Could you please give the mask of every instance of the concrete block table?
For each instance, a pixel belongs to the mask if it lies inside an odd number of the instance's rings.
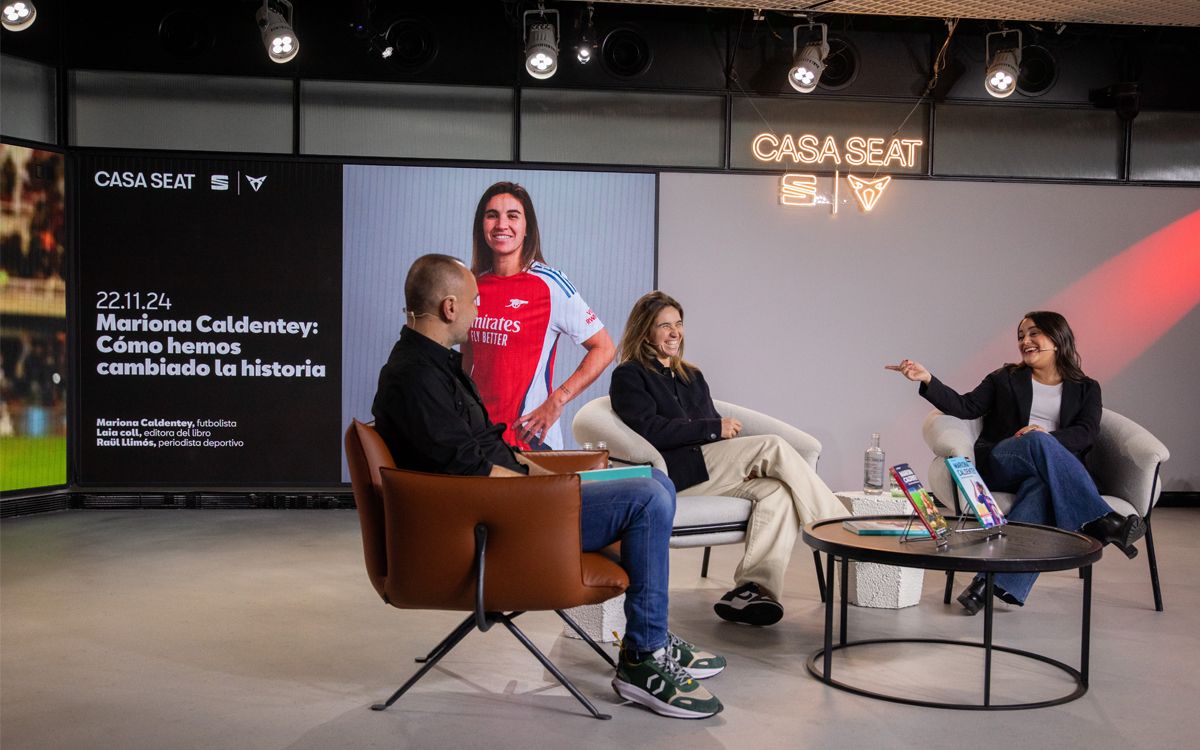
[[[850,604],[862,607],[898,609],[918,604],[922,593],[924,570],[872,563],[855,562],[849,566],[848,589]],[[911,506],[905,497],[894,497],[887,493],[874,495],[859,491],[843,491],[835,493],[853,516],[906,515],[911,513]],[[913,523],[920,529],[919,520]]]
[[[626,620],[623,608],[626,596],[622,594],[603,603],[570,608],[565,611],[581,628],[590,637],[598,643],[615,642],[614,631],[622,635],[626,628]],[[562,635],[577,639],[580,637],[569,627],[564,624]]]

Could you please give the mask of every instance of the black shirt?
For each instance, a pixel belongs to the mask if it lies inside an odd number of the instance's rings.
[[[698,369],[693,370],[689,383],[677,378],[669,368],[659,367],[650,369],[635,361],[626,361],[614,370],[610,384],[610,397],[613,410],[632,429],[644,438],[661,453],[668,469],[668,473],[678,489],[682,490],[707,480],[708,476],[700,446],[721,439],[721,417],[716,410],[706,381]]]
[[[433,473],[487,476],[494,464],[525,474],[528,469],[515,460],[513,452],[501,439],[505,426],[491,424],[475,384],[463,371],[461,354],[445,347],[405,325],[381,373],[372,409],[376,422],[375,427],[389,448],[398,468]]]

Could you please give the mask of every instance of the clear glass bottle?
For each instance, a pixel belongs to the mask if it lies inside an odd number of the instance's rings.
[[[607,445],[605,441],[599,441],[596,445],[597,450],[606,451],[608,450]],[[607,468],[612,468],[613,464],[612,465],[611,457],[607,462]]]
[[[880,433],[872,433],[871,442],[864,455],[864,468],[863,491],[869,494],[882,494],[885,486],[885,455],[880,446]]]

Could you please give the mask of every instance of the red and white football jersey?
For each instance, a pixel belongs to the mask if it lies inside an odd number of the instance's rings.
[[[534,263],[528,271],[505,277],[487,273],[478,278],[480,298],[479,313],[470,332],[472,359],[471,377],[476,382],[491,421],[508,425],[502,437],[508,444],[522,448],[530,446],[516,438],[512,426],[518,417],[542,404],[553,389],[553,368],[559,336],[565,334],[578,345],[605,327],[562,272],[541,263]],[[556,421],[542,438],[547,448],[561,448],[563,444],[560,425]]]

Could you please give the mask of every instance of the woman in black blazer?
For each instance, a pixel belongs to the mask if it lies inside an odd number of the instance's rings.
[[[983,428],[975,446],[977,468],[993,489],[1016,493],[1016,499],[1007,516],[1010,520],[1041,524],[1086,533],[1106,543],[1116,544],[1129,558],[1138,554],[1133,544],[1146,532],[1140,516],[1121,517],[1104,502],[1082,462],[1098,434],[1102,410],[1100,384],[1083,374],[1072,331],[1062,314],[1046,311],[1027,312],[1017,329],[1020,364],[1007,364],[989,374],[972,392],[962,395],[940,381],[918,362],[908,359],[886,367],[920,383],[919,394],[944,413],[963,419],[983,418]],[[995,594],[1006,602],[1022,606],[1038,574],[1034,573],[1004,573],[995,575]],[[984,580],[980,574],[957,599],[973,615],[984,605]]]
[[[680,495],[731,495],[749,499],[754,504],[748,524],[745,554],[734,575],[736,586],[713,606],[722,619],[760,626],[776,623],[784,612],[779,600],[785,573],[799,529],[805,523],[846,513],[836,498],[811,467],[786,441],[775,435],[739,436],[742,426],[736,418],[722,417],[716,410],[702,371],[683,359],[683,310],[679,303],[661,291],[644,295],[632,309],[620,346],[621,363],[612,374],[610,393],[613,408],[623,421],[660,451]]]

